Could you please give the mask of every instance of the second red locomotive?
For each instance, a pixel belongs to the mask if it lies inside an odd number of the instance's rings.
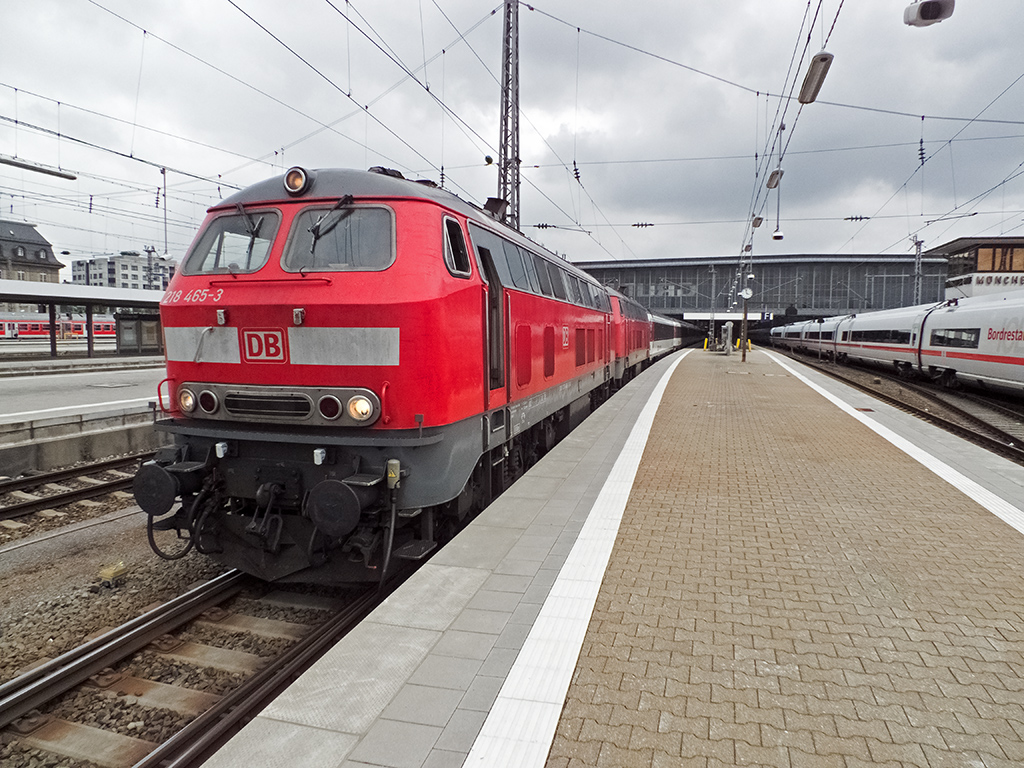
[[[161,391],[171,401],[169,417],[157,426],[173,435],[176,444],[142,467],[135,481],[136,498],[158,528],[176,528],[201,551],[264,579],[342,583],[379,580],[394,558],[421,559],[519,475],[652,355],[652,323],[646,311],[462,200],[430,183],[408,181],[392,170],[293,170],[248,188],[213,207],[160,304],[168,372]],[[657,353],[679,346],[679,323],[659,326]]]

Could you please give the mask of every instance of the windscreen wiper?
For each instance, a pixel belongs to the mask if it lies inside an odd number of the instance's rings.
[[[237,203],[236,207],[244,219],[246,227],[246,231],[249,236],[249,241],[246,253],[246,269],[251,268],[251,258],[256,239],[258,238],[264,219],[262,215],[255,223],[251,216],[244,209],[241,203]]]
[[[349,215],[351,215],[352,211],[348,211],[325,224],[324,223],[332,213],[352,204],[354,199],[352,195],[346,195],[340,199],[334,207],[322,215],[314,225],[308,230],[312,235],[312,239],[310,249],[310,255],[314,254],[316,245],[319,239],[328,234],[343,220]]]

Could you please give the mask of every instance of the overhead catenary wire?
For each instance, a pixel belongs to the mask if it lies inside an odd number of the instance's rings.
[[[476,51],[466,38],[464,33],[458,29],[457,25],[455,25],[444,11],[437,4],[436,0],[433,2],[445,19],[459,35],[468,48],[481,64],[484,69],[496,84],[500,85],[498,78],[490,70]],[[527,177],[523,177],[523,180],[529,185],[548,202],[571,221],[578,221],[578,216],[571,216],[566,212],[543,190],[538,187],[532,180]],[[520,115],[537,133],[545,145],[559,161],[560,166],[569,171],[568,164],[560,158],[558,154],[541,132],[536,127],[530,120],[528,114],[520,108]],[[592,206],[597,210],[600,210],[593,198],[579,179],[575,179],[579,184],[580,189],[585,193]],[[415,80],[415,78],[406,66],[396,59],[395,62]],[[324,1],[339,13],[341,11],[329,0]],[[619,239],[628,250],[628,244],[626,244],[619,234]],[[607,249],[601,243],[596,244],[608,253]],[[495,14],[497,9],[503,6],[498,6],[491,11],[491,15]],[[452,111],[452,116],[457,120],[462,120]],[[368,35],[360,30],[363,35],[370,39]],[[448,109],[447,105],[442,104],[442,108]],[[488,141],[487,146],[493,150]],[[378,38],[381,36],[374,31]],[[485,141],[481,136],[481,140]],[[437,97],[432,95],[435,99]],[[372,30],[372,26],[369,28]]]
[[[637,160],[638,161],[622,160],[606,160],[600,157],[593,157],[593,153],[589,151],[589,144],[585,142],[579,143],[586,148],[584,153],[591,156],[584,158],[576,157],[578,134],[574,134],[574,140],[573,157],[569,159],[569,163],[566,167],[574,171],[578,170],[582,171],[582,181],[588,181],[588,168],[594,168],[601,164],[607,165],[622,164],[629,162],[676,162],[680,160],[679,158],[664,158],[660,159],[656,158]],[[597,213],[586,210],[591,206],[583,205],[573,209],[573,213],[567,217],[569,221],[585,221],[591,218],[597,220],[597,229],[607,231],[607,226]],[[451,156],[445,158],[444,154],[442,154],[442,166],[446,172],[461,175],[457,173],[461,167],[475,167],[471,164],[460,163],[459,160],[458,153],[453,152]],[[405,47],[397,46],[402,53],[414,60],[419,58],[415,55],[421,52],[416,50],[416,48],[423,48],[424,59],[429,51],[423,45],[422,20],[421,22],[421,41],[414,41],[422,44],[418,46],[414,45]],[[358,60],[356,63],[356,67],[357,73],[353,74],[350,67],[348,71],[349,77],[349,89],[351,92],[352,86],[351,78],[355,77],[356,81],[355,86],[357,90],[361,90],[365,89],[362,87],[363,81],[362,77],[355,76],[360,74],[358,71],[360,68]],[[788,145],[788,149],[784,151],[787,157],[790,155],[796,156],[801,154],[805,154],[805,152],[801,151],[800,140]],[[827,23],[822,24],[822,20],[825,16],[821,14],[818,17],[818,21],[815,25],[814,34],[814,40],[816,44],[818,41],[818,36],[819,28],[823,30],[828,28]],[[548,187],[549,192],[553,185],[550,178],[546,178],[540,174],[530,174],[534,177],[534,181],[541,183],[544,186]],[[963,179],[958,174],[956,180],[958,186],[963,186],[962,195],[964,194],[968,195],[973,191],[973,187],[963,183]],[[955,162],[951,154],[950,162],[955,170],[956,162],[957,160],[963,165],[965,152],[957,152]],[[436,81],[438,74],[437,64],[435,66],[434,73],[432,77],[432,82],[428,83],[431,90],[437,90],[438,88]],[[436,156],[432,147],[438,146],[431,141],[431,151],[424,151],[425,156],[426,155],[436,162]],[[151,65],[154,60],[150,54],[155,52],[158,49],[150,46],[150,50],[146,52],[147,56],[147,61]],[[928,142],[928,152],[934,152],[937,145],[935,142]],[[975,139],[962,134],[957,141],[975,141]],[[547,163],[543,163],[526,167],[542,168],[543,167],[555,167]],[[592,186],[597,176],[597,174],[593,172],[589,172],[589,180]],[[929,126],[928,134],[933,138],[935,137],[936,133],[934,126],[930,125]],[[340,84],[345,82],[344,78],[340,75],[341,67],[339,65],[337,79]],[[149,88],[149,83],[150,69],[147,69],[146,79],[147,91]],[[612,222],[622,218],[622,215],[613,215],[610,218]],[[343,43],[343,40],[340,39],[340,30],[338,30],[339,34],[335,34],[335,38],[338,42]],[[62,130],[59,124],[58,126],[57,137],[59,142]],[[581,39],[583,32],[578,30],[575,34],[577,35],[577,40]],[[791,138],[793,134],[787,131],[787,135],[783,135],[783,141],[787,138]],[[348,6],[348,2],[344,5],[337,3],[343,10],[347,10]],[[450,160],[455,160],[455,162],[446,165],[443,161],[445,159]],[[337,51],[339,63],[344,62],[339,51]],[[36,120],[35,122],[40,123],[44,125],[48,124],[46,120]],[[956,207],[958,202],[962,204],[962,200],[958,201],[954,195],[954,207]],[[692,158],[693,160],[698,161],[707,159],[709,160],[712,158]],[[795,196],[788,195],[788,198],[791,202],[795,200]],[[813,151],[818,151],[823,152],[832,151],[834,150],[824,149],[822,150],[810,150]],[[567,174],[567,178],[571,182],[576,180],[571,178],[571,175]],[[1001,121],[1003,122],[1012,124],[1018,121]],[[235,179],[228,175],[224,177],[234,181]],[[561,179],[554,181],[554,184],[562,183]],[[451,63],[455,61],[453,57],[448,57]],[[932,176],[937,172],[934,170],[928,175]],[[424,12],[424,10],[421,3],[421,16]],[[127,67],[130,71],[132,68],[130,62]],[[762,96],[764,97],[767,105],[768,100],[768,96]],[[346,35],[350,27],[346,24]],[[355,51],[349,51],[349,55],[354,55]],[[196,182],[197,185],[201,185],[206,182]],[[420,77],[425,80],[427,79],[421,73]],[[282,143],[275,143],[275,147],[280,146]],[[361,110],[357,110],[352,114],[358,114]],[[249,158],[241,158],[244,163]],[[655,220],[656,226],[662,222]],[[556,198],[561,196],[561,190],[558,190],[559,194]],[[449,93],[454,93],[454,89],[450,89]],[[254,78],[253,81],[259,83],[258,79]],[[792,119],[787,119],[787,126]],[[142,131],[142,125],[139,126],[139,131]],[[449,71],[456,71],[450,67],[449,67]],[[130,108],[131,102],[126,100]],[[64,116],[66,119],[67,113],[65,110]],[[364,112],[364,122],[367,120]],[[978,120],[979,123],[986,122],[982,120]],[[108,143],[102,140],[98,143]],[[151,195],[151,190],[145,194]],[[126,194],[131,195],[132,193],[126,191]],[[130,76],[135,74],[134,72],[130,72]],[[920,114],[917,114],[917,118],[920,119]],[[572,28],[579,30],[578,26]],[[335,73],[331,70],[327,70],[333,74]],[[876,110],[869,108],[870,112]],[[792,109],[790,113],[790,118],[792,117]],[[788,190],[792,193],[795,189]],[[23,133],[23,137],[29,134]],[[767,94],[766,90],[761,93]],[[569,51],[567,49],[566,54],[568,55]],[[569,105],[565,104],[563,106],[567,107]],[[930,110],[920,110],[926,112]],[[560,199],[564,202],[564,197]],[[23,110],[22,115],[26,114]],[[1001,188],[1006,189],[1005,185]],[[877,110],[881,112],[886,110]],[[65,124],[68,122],[65,118]],[[444,121],[442,121],[442,126],[444,125]],[[875,217],[878,218],[886,218],[884,217]],[[393,38],[391,42],[395,42]],[[565,48],[569,48],[567,44]],[[808,111],[808,115],[812,112]],[[86,136],[86,138],[90,138],[90,136]],[[364,142],[364,150],[365,146],[366,142]],[[422,145],[419,149],[423,149]],[[640,219],[640,216],[635,217]],[[155,160],[156,158],[149,158]],[[60,118],[58,115],[58,121]],[[933,164],[933,170],[935,167]],[[173,199],[173,195],[170,197]],[[741,200],[741,206],[743,201]],[[866,204],[864,207],[867,208]],[[435,0],[435,5],[437,4]],[[930,207],[935,207],[934,205]],[[992,121],[996,122],[1000,121]]]
[[[799,75],[808,52],[814,25],[821,11],[823,0],[819,0],[811,21],[807,23],[807,17],[812,1],[808,0],[803,20],[797,36],[797,40],[784,81],[782,92],[786,98],[780,98],[779,105],[769,131],[766,135],[766,145],[762,157],[761,170],[769,166],[774,156],[776,165],[780,167],[793,136],[803,108],[801,104],[793,121],[788,127],[787,140],[782,144],[782,133],[787,129],[786,122],[789,107],[793,101],[793,94],[799,81]],[[751,218],[762,213],[764,204],[767,200],[768,193],[760,184],[756,184],[753,197],[753,202],[748,213]],[[804,39],[802,51],[797,59],[801,39]],[[837,18],[842,7],[841,2],[835,18]],[[805,26],[808,31],[804,40]],[[760,202],[763,191],[764,201]],[[748,241],[745,234],[744,244]],[[834,30],[835,20],[832,26]]]
[[[129,154],[134,154],[135,130],[135,126],[137,125],[138,111],[141,92],[143,69],[145,58],[145,44],[147,34],[143,28],[139,64],[138,75],[136,88],[134,112],[132,121],[133,129],[132,133]]]
[[[234,75],[176,44],[154,33],[150,30],[145,30],[139,25],[122,15],[104,6],[97,0],[86,0],[92,5],[140,31],[146,31],[148,37],[158,41],[187,57],[229,79],[237,84],[262,96],[292,112],[320,125],[325,129],[331,131],[340,137],[359,146],[364,146],[358,140],[324,123],[311,115],[255,86],[244,78]],[[269,154],[260,159],[264,160],[273,154]]]
[[[365,107],[372,107],[396,90],[410,78],[406,75],[367,101],[362,105],[356,102],[355,109],[328,123],[317,121],[319,127],[298,137],[285,144],[284,149],[291,149],[305,142],[326,131],[338,132],[335,127],[359,115],[364,117],[364,140],[355,142],[368,154],[369,148],[367,133],[368,119]],[[390,157],[386,153],[375,149],[374,152],[395,167],[404,167],[399,161]],[[475,30],[492,17],[490,13],[480,19],[469,28],[465,35]],[[449,50],[454,43],[460,40],[469,43],[464,34],[459,32],[459,38],[445,46],[440,50],[445,51]],[[346,21],[346,35],[348,39],[353,23],[346,14],[342,14]],[[346,8],[351,8],[351,12],[355,13],[363,18],[355,8],[346,0]],[[443,54],[439,52],[428,59],[428,63],[432,63]],[[350,79],[348,92],[348,96],[354,96]],[[230,173],[241,169],[237,168],[226,172]],[[360,30],[360,34],[367,35]],[[348,71],[351,73],[351,64]],[[420,170],[420,173],[429,172]],[[383,47],[389,47],[385,43]],[[364,165],[368,164],[364,159]],[[349,42],[349,51],[351,47]]]
[[[216,180],[212,177],[173,167],[165,163],[160,163],[127,153],[83,139],[66,134],[31,123],[16,120],[8,116],[0,115],[0,121],[16,124],[43,134],[61,138],[74,143],[155,168],[165,168],[177,174],[199,180],[215,183],[219,183],[234,189],[239,189],[240,187]]]
[[[368,33],[364,31],[350,19],[346,18],[356,30],[377,47],[383,53],[390,59],[410,78],[426,91],[434,100],[438,102],[442,109],[454,119],[457,124],[461,124],[489,148],[494,152],[494,147],[490,145],[489,141],[480,136],[474,129],[446,104],[442,101],[438,100],[436,95],[429,92],[424,83],[421,83],[412,70],[400,60],[397,56],[393,54],[393,50],[388,46],[381,36],[373,30],[372,26],[367,24],[368,27],[380,41],[379,43],[371,37]],[[547,193],[541,190],[531,179],[523,179],[551,204],[569,218],[575,221],[576,217],[569,216]],[[445,18],[457,32],[462,40],[466,42],[467,46],[472,50],[472,46],[468,46],[468,42],[464,35],[450,19],[447,15],[442,13]],[[331,0],[324,0],[327,4],[338,13],[343,13]],[[580,186],[587,195],[592,204],[596,207],[596,203],[581,183]],[[437,165],[427,162],[432,170],[438,171]],[[497,78],[484,66],[485,70],[491,75],[493,79],[497,82]],[[552,149],[553,154],[557,155],[546,140],[542,137],[545,144]],[[482,59],[473,51],[479,61],[483,64]],[[598,246],[607,251],[599,242]],[[624,245],[625,241],[619,236]],[[496,9],[491,12],[492,16]],[[522,109],[519,114],[523,114]]]
[[[1011,88],[1024,80],[1024,71],[1001,90],[999,94],[984,106],[973,119],[967,121],[953,136],[942,142],[942,146],[934,153],[926,157],[920,165],[916,166],[905,181],[877,209],[873,217],[877,217],[900,192],[904,190],[918,173],[941,151],[942,147],[951,146],[951,142],[959,137],[968,126],[975,123],[981,122],[981,115],[989,109],[1008,93]],[[1011,172],[1000,182],[974,198],[947,212],[947,216],[953,213],[982,196],[985,196],[1020,176],[1015,172]],[[838,250],[845,248],[868,225],[865,221]],[[902,244],[902,239],[896,243],[892,244],[882,251],[883,253],[898,244]]]
[[[219,146],[184,136],[180,134],[117,117],[113,115],[64,101],[59,101],[52,97],[22,88],[18,88],[8,83],[0,82],[0,88],[7,88],[56,105],[62,105],[65,109],[69,109],[116,123],[137,128],[151,133],[195,146],[243,159],[255,163],[263,163],[273,165],[265,159],[253,157],[228,148]]]
[[[272,31],[248,12],[243,9],[233,0],[227,0],[229,4],[242,14],[327,83],[345,97],[358,104],[358,102],[328,76]],[[431,167],[438,171],[436,166],[424,155],[385,123],[364,107],[365,112],[375,123]]]
[[[715,162],[747,162],[751,159],[749,154],[731,155],[677,156],[611,159],[578,160],[579,167],[591,167],[625,165]],[[791,156],[816,155],[878,150],[883,149],[901,149],[918,146],[917,142],[894,142],[890,143],[822,148],[818,149],[792,150],[786,154]],[[965,143],[990,141],[1017,140],[1024,139],[1024,134],[1012,134],[1008,135],[960,138],[955,141]],[[551,168],[565,168],[564,163],[537,163],[524,164],[524,168],[540,169]],[[930,144],[945,144],[946,140],[926,141],[926,146]],[[468,168],[477,166],[465,165],[452,168]],[[422,168],[414,172],[425,172]]]

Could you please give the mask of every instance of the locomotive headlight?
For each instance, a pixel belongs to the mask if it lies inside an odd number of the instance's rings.
[[[219,407],[219,399],[216,394],[209,390],[204,390],[199,394],[198,401],[199,407],[205,412],[209,414],[215,413]]]
[[[349,399],[347,406],[348,413],[350,417],[357,421],[366,421],[373,415],[374,407],[371,401],[363,395],[358,395]]]
[[[319,399],[318,406],[319,412],[325,419],[332,420],[337,418],[342,413],[342,407],[340,401],[332,395],[327,395]]]
[[[178,403],[180,408],[183,412],[190,413],[194,411],[196,406],[196,396],[191,390],[183,388],[178,393]]]

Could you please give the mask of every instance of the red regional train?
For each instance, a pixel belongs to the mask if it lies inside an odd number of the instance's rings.
[[[13,313],[0,315],[0,339],[27,339],[50,338],[50,320],[48,315],[33,313]],[[57,324],[57,337],[61,339],[85,338],[87,326],[83,319],[70,319],[58,317]],[[115,320],[108,316],[96,316],[93,320],[94,336],[98,338],[114,338],[116,334]]]
[[[160,304],[168,373],[160,392],[170,414],[156,426],[174,436],[174,445],[140,468],[133,487],[155,530],[174,530],[199,551],[266,580],[349,583],[381,580],[395,559],[424,559],[652,357],[682,345],[683,324],[663,319],[655,323],[645,309],[431,182],[412,181],[389,169],[309,171],[294,167],[284,175],[253,185],[213,207]]]

